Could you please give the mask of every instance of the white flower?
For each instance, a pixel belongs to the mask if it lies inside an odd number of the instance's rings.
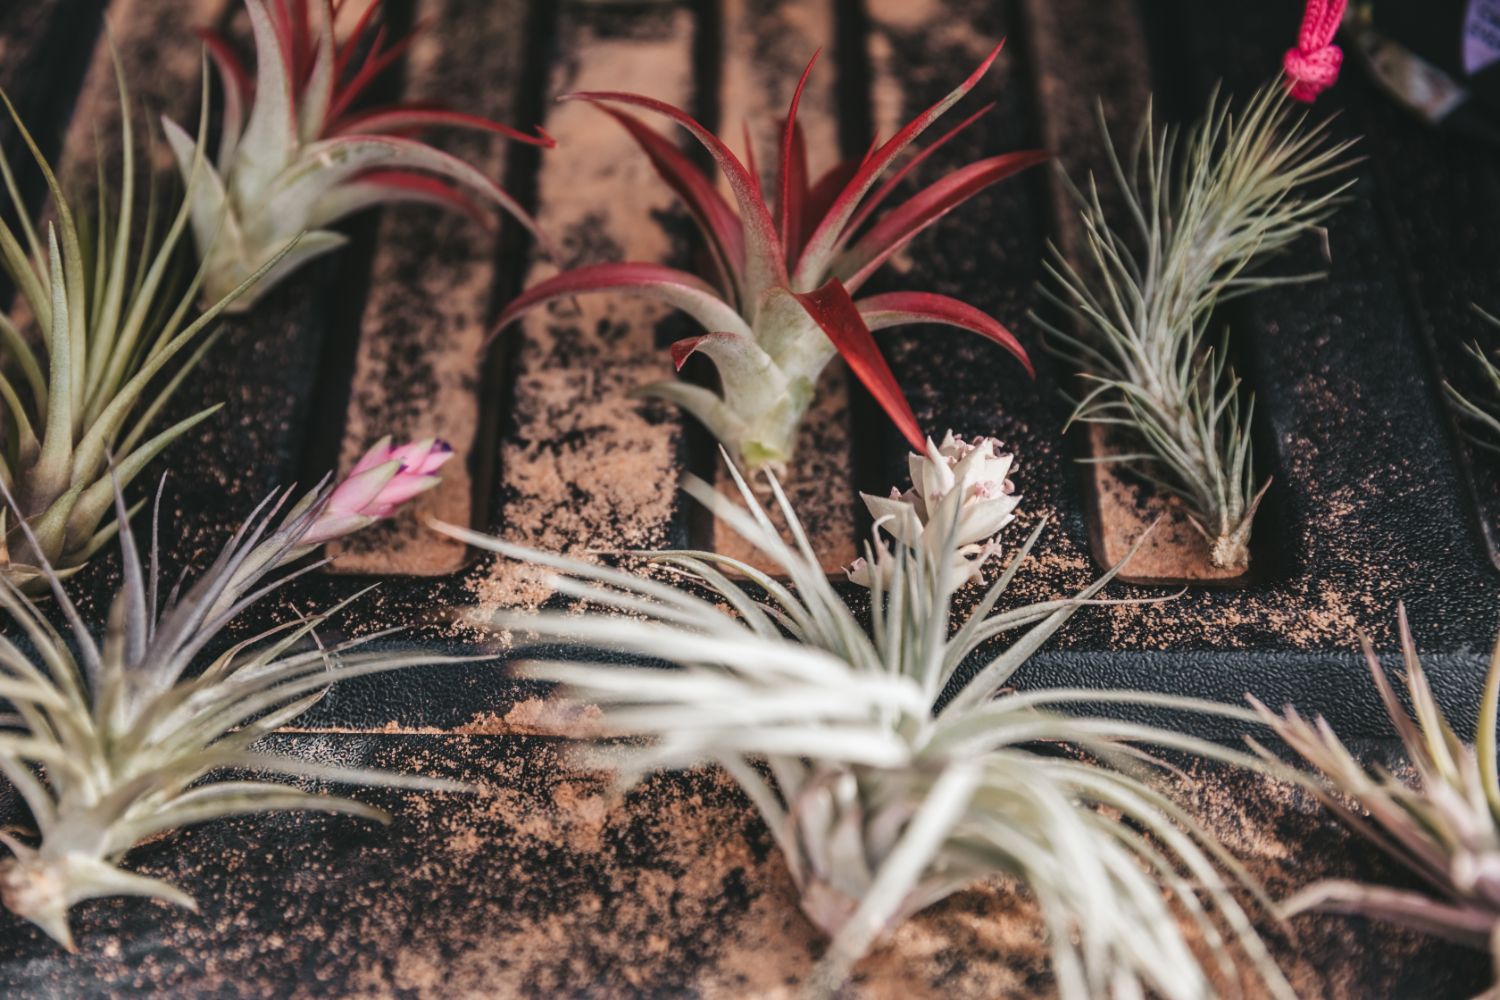
[[[986,561],[1000,551],[995,536],[1014,519],[1019,499],[1009,475],[1015,459],[997,439],[987,437],[968,442],[949,431],[939,446],[928,440],[926,454],[911,453],[909,459],[912,487],[903,493],[893,489],[889,498],[861,494],[876,522],[877,536],[873,549],[874,565],[861,557],[846,569],[850,581],[869,588],[876,572],[887,581],[893,564],[889,547],[878,537],[882,530],[897,542],[914,549],[922,545],[951,547],[954,568],[964,573],[965,580],[977,577]],[[959,497],[955,513],[956,525],[929,532],[929,523],[937,516],[946,498],[956,493]]]

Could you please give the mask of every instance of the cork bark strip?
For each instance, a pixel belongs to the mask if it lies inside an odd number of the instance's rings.
[[[723,6],[723,71],[719,133],[738,148],[747,126],[756,146],[756,162],[768,171],[776,162],[781,122],[806,61],[820,48],[824,51],[803,94],[798,114],[810,157],[810,174],[814,179],[839,160],[835,91],[837,71],[830,57],[835,30],[832,5],[820,0],[788,0],[781,2],[726,0]],[[857,555],[850,425],[848,373],[841,361],[835,361],[825,372],[798,437],[795,456],[782,483],[808,534],[823,569],[834,575]],[[772,573],[777,567],[717,519],[713,525],[712,548]],[[738,490],[723,469],[715,480],[720,492],[739,503]]]
[[[1130,0],[1024,0],[1044,140],[1076,181],[1090,174],[1106,178],[1109,171],[1095,112],[1102,98],[1109,126],[1116,136],[1131,136],[1149,102],[1148,55],[1138,6]],[[1106,568],[1123,560],[1134,542],[1153,522],[1158,526],[1121,576],[1122,580],[1139,583],[1229,583],[1244,576],[1244,570],[1215,568],[1210,559],[1208,547],[1180,503],[1170,502],[1114,464],[1094,463],[1085,468],[1091,543],[1097,561]],[[1056,238],[1069,258],[1077,260],[1084,241],[1076,208],[1054,174],[1051,185]],[[1096,457],[1110,454],[1106,435],[1095,425],[1085,430],[1088,453]]]
[[[656,328],[671,314],[667,307],[619,293],[581,295],[537,310],[503,335],[515,339],[513,406],[500,457],[501,536],[537,548],[585,555],[596,551],[660,547],[674,542],[682,419],[671,406],[630,398],[630,389],[675,376],[668,353],[657,344]],[[560,246],[563,267],[608,261],[668,262],[681,267],[673,234],[684,223],[674,197],[626,133],[599,110],[581,102],[550,103],[544,126],[559,144],[544,155],[538,182],[538,220]],[[685,107],[691,103],[694,19],[686,5],[664,5],[625,14],[606,5],[568,4],[560,13],[557,49],[564,56],[553,66],[549,95],[585,90],[635,91]],[[480,606],[531,605],[547,598],[550,589],[524,566],[502,562],[476,569],[467,584]],[[526,276],[528,286],[557,272],[554,264],[537,259]],[[641,117],[681,141],[658,117]]]
[[[363,314],[341,452],[340,468],[348,470],[371,444],[387,433],[409,441],[437,435],[452,444],[457,456],[444,467],[442,483],[410,505],[400,516],[334,547],[334,572],[445,575],[460,569],[465,559],[465,546],[423,527],[426,516],[465,526],[473,523],[471,459],[480,422],[479,376],[496,272],[495,235],[471,219],[430,206],[413,205],[388,208],[381,221],[369,295]],[[415,22],[427,25],[408,55],[405,100],[438,101],[524,129],[531,123],[515,121],[515,100],[524,44],[525,4],[516,0],[420,0]],[[493,135],[449,129],[432,140],[505,185],[504,169],[508,145]],[[503,216],[500,226],[519,225]]]

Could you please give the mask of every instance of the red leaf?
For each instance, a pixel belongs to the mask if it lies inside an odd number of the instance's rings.
[[[356,182],[393,189],[413,199],[438,203],[467,216],[488,230],[494,231],[495,226],[491,216],[459,189],[433,176],[409,171],[391,170],[387,171],[373,171],[359,176]]]
[[[380,8],[381,0],[370,0],[343,44],[339,46],[335,64],[335,80],[342,78],[349,65],[351,60],[364,43],[364,37],[368,31],[374,15]]]
[[[666,116],[689,131],[707,150],[727,179],[738,205],[745,235],[746,253],[746,305],[751,307],[766,288],[787,283],[786,264],[771,215],[760,192],[758,181],[721,141],[685,112],[664,102],[641,95],[618,92],[582,92],[563,96],[561,100],[583,100],[592,103],[620,103],[643,108]]]
[[[857,288],[894,253],[927,227],[987,187],[1049,158],[1047,153],[1038,150],[1001,155],[959,168],[931,185],[876,222],[863,237],[836,260],[834,266],[850,287]]]
[[[733,332],[747,337],[751,335],[747,324],[708,284],[691,274],[661,265],[646,263],[607,263],[579,267],[566,271],[533,286],[507,305],[495,324],[491,337],[529,311],[549,301],[582,293],[612,290],[624,290],[664,301],[691,314],[706,330]]]
[[[889,416],[913,448],[920,452],[925,451],[925,440],[915,416],[886,360],[880,352],[872,334],[843,284],[835,277],[815,291],[794,295],[833,343],[851,369]]]
[[[795,260],[797,256],[802,214],[802,204],[806,197],[808,182],[806,148],[797,124],[797,116],[801,98],[810,74],[820,55],[820,48],[811,57],[795,89],[783,127],[780,151],[778,208],[780,238],[788,260]]]
[[[247,104],[254,88],[253,81],[246,67],[224,38],[217,33],[207,29],[195,29],[195,33],[208,50],[226,87],[233,87],[241,97],[242,102]]]
[[[378,76],[400,59],[416,39],[418,32],[414,30],[397,41],[388,49],[381,51],[388,30],[382,25],[378,30],[369,52],[360,68],[348,82],[337,88],[325,119],[326,123],[338,122],[358,98]]]
[[[759,168],[756,159],[754,138],[752,134],[748,120],[742,122],[742,139],[746,153],[745,166],[748,174],[755,186],[756,195],[763,201],[764,195]]]
[[[373,109],[346,117],[327,130],[328,136],[353,132],[372,134],[445,126],[489,132],[522,142],[547,148],[556,147],[556,141],[542,129],[538,128],[538,135],[533,136],[487,118],[452,110],[435,104],[408,102]]]
[[[864,200],[855,216],[851,219],[843,233],[841,242],[857,231],[880,206],[901,182],[934,153],[995,107],[995,102],[990,102],[920,151],[898,170],[869,197]]]
[[[816,225],[828,211],[837,194],[845,187],[859,167],[861,161],[850,159],[841,162],[832,167],[811,186],[803,206],[802,230],[800,234],[799,245],[804,245]]]
[[[987,313],[961,301],[939,294],[919,292],[895,292],[870,297],[859,301],[856,308],[872,331],[905,324],[932,323],[947,325],[977,333],[1001,345],[1020,361],[1033,379],[1037,375],[1026,351],[1010,331]]]
[[[960,86],[915,118],[865,160],[816,229],[800,262],[796,278],[800,284],[815,280],[827,262],[860,202],[887,166],[949,108],[974,88],[996,59],[1003,46],[1002,41]]]
[[[684,203],[705,236],[729,287],[738,288],[744,263],[744,234],[740,219],[708,177],[674,144],[631,114],[602,105],[603,110],[621,124],[642,149],[659,175]]]

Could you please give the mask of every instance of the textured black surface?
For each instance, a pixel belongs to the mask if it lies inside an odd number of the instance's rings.
[[[397,768],[470,781],[483,789],[474,795],[355,791],[355,796],[392,813],[389,827],[339,816],[262,816],[200,826],[140,847],[130,857],[131,868],[185,886],[201,904],[197,914],[139,900],[115,899],[82,904],[73,915],[80,953],[65,955],[34,930],[0,909],[6,960],[0,963],[0,995],[54,998],[154,995],[208,997],[305,996],[668,997],[765,995],[767,981],[796,983],[820,949],[764,827],[730,783],[706,771],[653,780],[605,810],[607,788],[597,775],[568,773],[556,743],[532,738],[326,736],[278,737],[277,748],[314,759]],[[919,916],[862,971],[871,996],[996,996],[994,984],[1019,977],[1027,995],[1049,996],[1051,980],[1034,949],[1043,931],[1011,889],[989,888],[962,895]],[[1484,987],[1484,957],[1338,917],[1298,921],[1298,969],[1338,977],[1344,996],[1395,998],[1467,997]],[[1270,803],[1249,805],[1223,820],[1227,831],[1244,822],[1283,838],[1321,871],[1403,884],[1402,877],[1367,852],[1347,853],[1347,834],[1296,809]],[[1201,791],[1254,801],[1257,787],[1211,769],[1199,775]],[[1262,920],[1271,946],[1290,963],[1288,941]],[[1350,963],[1351,936],[1369,950],[1361,962]],[[985,935],[984,925],[1010,926],[1018,937]],[[1267,874],[1272,892],[1284,892],[1273,863]],[[955,943],[934,950],[929,934]]]
[[[1277,477],[1261,547],[1275,551],[1269,578],[1242,590],[1195,589],[1144,614],[1128,608],[1083,611],[1019,682],[1107,685],[1125,681],[1237,702],[1247,689],[1273,703],[1292,699],[1354,734],[1382,735],[1383,723],[1369,715],[1355,637],[1362,629],[1390,648],[1397,601],[1407,602],[1420,644],[1442,661],[1435,683],[1459,711],[1472,697],[1500,603],[1479,526],[1489,519],[1461,471],[1466,449],[1440,403],[1439,370],[1423,332],[1442,330],[1451,355],[1446,319],[1479,294],[1495,227],[1472,221],[1433,269],[1420,266],[1444,243],[1445,219],[1478,218],[1465,181],[1435,181],[1449,168],[1491,180],[1482,156],[1415,127],[1351,70],[1318,112],[1340,111],[1335,135],[1369,134],[1356,188],[1331,225],[1329,280],[1257,298],[1231,316],[1245,377],[1257,393],[1264,465]],[[925,426],[997,435],[1017,450],[1027,510],[1053,519],[1043,561],[1023,575],[1025,597],[1052,596],[1086,583],[1086,520],[1077,447],[1057,437],[1067,412],[1058,390],[1070,373],[1046,354],[1021,317],[1035,302],[1041,250],[1051,226],[1043,173],[1034,171],[992,190],[917,241],[910,272],[881,276],[883,288],[926,288],[960,296],[1017,325],[1041,370],[1033,384],[1001,350],[947,330],[919,329],[890,337],[892,358]],[[309,454],[328,455],[327,393],[340,398],[346,351],[328,342],[369,259],[356,251],[323,262],[274,292],[250,318],[235,323],[177,409],[227,398],[227,409],[176,451],[169,512],[178,559],[201,558],[273,484],[311,478]],[[973,36],[926,33],[920,24],[892,37],[890,74],[902,85],[907,115],[942,95],[987,39],[1009,36],[1011,49],[973,98],[997,100],[998,108],[941,154],[943,162],[1040,144],[1034,79],[1017,6],[954,2],[953,15],[974,25]],[[1162,3],[1148,4],[1158,80],[1171,81],[1165,112],[1190,117],[1218,78],[1242,95],[1263,79],[1296,12],[1292,3],[1227,7]],[[319,706],[319,722],[357,726],[387,723],[446,726],[522,697],[500,670],[469,669],[458,682],[403,673],[369,680]],[[347,627],[434,619],[443,604],[464,599],[459,581],[391,579]],[[903,477],[903,447],[864,399],[855,406],[857,469],[868,489]],[[283,605],[314,606],[373,581],[322,577],[292,588]],[[567,17],[624,31],[640,11],[615,6],[570,8]],[[104,596],[113,570],[105,560],[80,578],[81,589]],[[1299,247],[1284,267],[1319,267],[1318,247]],[[861,83],[871,70],[855,66],[842,77]],[[1153,593],[1117,586],[1118,597]],[[846,63],[863,54],[845,44]]]
[[[1271,569],[1251,588],[1190,591],[1161,606],[1086,610],[1016,678],[1020,684],[1161,689],[1239,703],[1244,693],[1326,714],[1345,736],[1385,736],[1388,729],[1357,654],[1357,631],[1391,648],[1397,601],[1406,602],[1438,696],[1463,730],[1471,726],[1484,659],[1500,615],[1500,581],[1485,543],[1500,516],[1500,467],[1464,442],[1441,403],[1440,381],[1471,376],[1460,346],[1486,334],[1469,303],[1496,309],[1500,195],[1492,152],[1426,130],[1383,100],[1352,66],[1317,112],[1341,111],[1333,133],[1364,136],[1358,184],[1330,226],[1328,280],[1263,296],[1230,313],[1241,370],[1257,394],[1262,463],[1277,479],[1259,543]],[[214,824],[141,849],[132,861],[185,883],[206,905],[203,919],[136,902],[90,903],[79,915],[84,954],[65,958],[7,915],[0,915],[0,994],[74,996],[157,992],[227,995],[357,990],[395,975],[394,941],[432,929],[432,962],[489,949],[462,928],[467,908],[506,932],[605,898],[597,924],[620,923],[620,936],[581,930],[576,954],[518,955],[516,994],[613,996],[681,994],[724,945],[723,928],[758,899],[726,875],[722,900],[669,929],[681,969],[650,965],[652,927],[691,908],[679,898],[642,917],[621,915],[626,889],[593,890],[610,880],[682,874],[652,867],[672,821],[636,819],[613,835],[609,862],[532,842],[518,860],[502,853],[530,807],[560,782],[555,744],[537,740],[343,734],[290,742],[306,752],[470,775],[504,774],[518,797],[499,818],[444,796],[428,809],[413,795],[367,795],[411,815],[386,833],[349,819],[260,819]],[[1039,364],[1035,383],[1000,349],[946,330],[913,330],[889,338],[890,355],[925,427],[999,436],[1018,451],[1028,526],[1045,513],[1052,521],[1042,560],[1018,579],[1018,594],[1030,600],[1074,590],[1092,577],[1078,441],[1059,439],[1068,371],[1049,357],[1022,318],[1033,305],[1043,243],[1053,228],[1045,177],[1038,170],[997,187],[917,241],[910,271],[880,277],[878,289],[923,288],[959,296],[1013,324]],[[226,409],[171,453],[166,512],[171,564],[206,564],[233,524],[276,484],[313,478],[331,451],[369,251],[344,253],[299,274],[233,327],[173,408],[181,412],[225,399]],[[907,115],[945,93],[993,39],[1008,34],[1010,49],[973,100],[997,100],[997,109],[938,157],[943,164],[1041,144],[1042,97],[1021,4],[952,0],[941,6],[961,32],[879,24],[851,0],[838,3],[842,144],[861,150],[874,123],[867,92],[877,86],[865,32],[882,31]],[[1300,14],[1295,0],[1236,5],[1142,0],[1162,113],[1179,121],[1197,114],[1216,79],[1243,96],[1272,72]],[[457,727],[542,693],[509,677],[504,660],[367,678],[335,689],[301,721],[312,728]],[[326,606],[376,581],[381,587],[339,625],[348,635],[405,621],[417,640],[472,652],[473,635],[452,629],[445,608],[466,599],[463,581],[318,576],[296,583],[263,614]],[[60,0],[21,72],[0,68],[19,101],[60,133],[100,5]],[[546,66],[560,58],[558,20],[626,35],[659,4],[537,4],[522,100],[539,117]],[[1388,972],[1369,996],[1466,996],[1483,985],[1483,963],[1435,948],[1428,958]],[[855,403],[856,470],[863,487],[880,490],[904,476],[903,446],[866,398]],[[700,793],[733,819],[725,838],[764,862],[769,838],[723,783],[697,776],[653,786],[666,800]],[[451,813],[493,848],[472,856],[433,846],[431,822]],[[89,616],[99,622],[118,573],[107,557],[76,578]],[[705,0],[688,5],[699,19],[698,73],[716,66],[717,11]],[[496,434],[510,433],[502,357],[486,380]],[[1194,717],[1182,726],[1234,741],[1238,728]],[[1289,270],[1322,265],[1312,244],[1283,263]],[[520,262],[527,248],[509,235],[496,252]],[[497,496],[489,527],[505,523],[505,497]],[[1117,586],[1115,596],[1161,596],[1159,591]],[[376,232],[369,218],[355,224],[356,243]],[[700,82],[699,105],[712,106],[717,89]],[[477,455],[472,467],[494,479],[493,461]],[[535,169],[536,156],[519,152],[516,169]],[[1346,850],[1325,829],[1322,852]],[[0,32],[20,23],[6,6]],[[631,960],[654,971],[630,978]],[[500,269],[513,285],[521,266]]]

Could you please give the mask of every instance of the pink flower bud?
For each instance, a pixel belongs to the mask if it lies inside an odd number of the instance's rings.
[[[333,491],[323,509],[302,540],[302,546],[316,546],[350,534],[391,515],[403,504],[438,484],[437,470],[452,457],[453,449],[441,439],[431,438],[393,448],[387,436],[371,448]]]

